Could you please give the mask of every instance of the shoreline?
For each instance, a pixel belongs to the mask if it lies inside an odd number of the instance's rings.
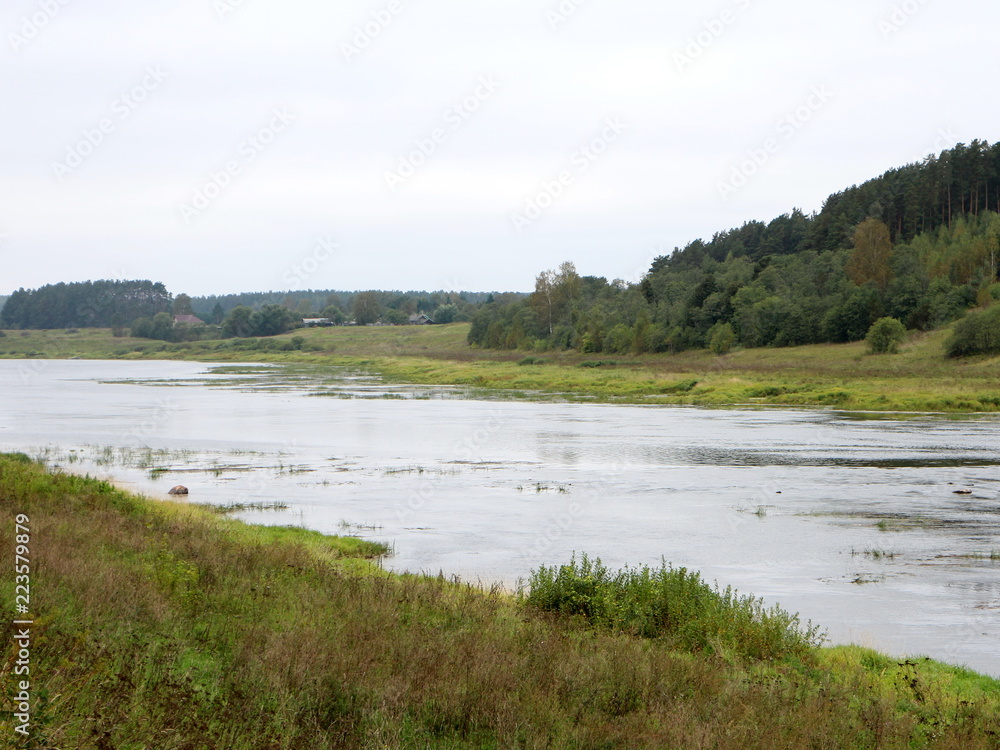
[[[379,375],[388,383],[463,387],[513,400],[557,399],[583,403],[701,406],[715,408],[804,408],[852,413],[893,414],[988,415],[1000,412],[1000,356],[947,360],[941,346],[949,331],[945,329],[913,336],[898,355],[866,355],[863,343],[813,345],[794,348],[741,350],[719,357],[703,351],[596,359],[570,350],[536,353],[472,349],[465,341],[468,324],[451,324],[446,326],[412,327],[302,329],[271,338],[218,340],[177,344],[113,337],[108,329],[88,329],[71,333],[60,331],[9,331],[0,341],[0,358],[25,362],[25,378],[46,361],[77,359],[120,361],[150,360],[203,362],[225,367],[244,364],[281,365],[293,371],[321,373],[326,367],[351,368]],[[298,350],[283,350],[296,338]]]
[[[1000,723],[1000,680],[920,657],[901,661],[860,646],[815,647],[759,626],[766,621],[736,601],[684,636],[647,637],[575,615],[547,612],[519,598],[439,577],[389,574],[366,559],[374,552],[352,540],[299,529],[258,527],[227,519],[195,506],[139,497],[97,480],[48,471],[23,456],[0,454],[0,507],[32,519],[32,647],[31,732],[53,746],[88,746],[97,726],[112,746],[157,746],[169,735],[171,742],[249,750],[254,747],[473,748],[519,746],[629,748],[685,747],[697,736],[719,748],[870,747],[875,736],[885,748],[993,748]],[[698,635],[708,625],[750,640],[743,647]],[[13,575],[3,579],[5,620],[13,593]],[[770,617],[797,629],[778,609]]]

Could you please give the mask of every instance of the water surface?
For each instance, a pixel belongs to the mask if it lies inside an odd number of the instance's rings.
[[[512,586],[537,565],[565,562],[574,551],[599,556],[609,566],[670,563],[700,570],[706,578],[765,598],[824,626],[833,642],[858,642],[898,655],[928,655],[1000,676],[1000,439],[1000,419],[854,415],[810,410],[727,410],[488,400],[458,389],[387,385],[368,375],[330,369],[288,373],[275,367],[225,368],[178,362],[0,361],[0,448],[45,456],[52,464],[114,478],[156,498],[178,482],[190,487],[190,502],[285,504],[287,510],[241,513],[247,521],[296,525],[390,541],[396,553],[384,563],[392,569],[452,574]]]

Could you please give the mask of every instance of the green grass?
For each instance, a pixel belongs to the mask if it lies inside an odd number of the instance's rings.
[[[192,504],[145,500],[93,479],[49,472],[22,456],[0,456],[0,509],[7,525],[21,512],[30,518],[33,738],[21,747],[165,749],[472,748],[716,748],[720,750],[816,748],[928,748],[976,750],[996,747],[1000,729],[1000,683],[973,672],[922,659],[898,661],[858,647],[819,648],[784,612],[768,616],[754,601],[706,588],[695,574],[677,570],[610,572],[578,562],[554,572],[539,571],[526,600],[438,578],[388,574],[366,560],[358,542],[297,529],[248,526]],[[6,648],[4,701],[10,700],[14,573],[0,575],[0,636]],[[564,614],[555,601],[575,602],[580,614]],[[6,713],[3,741],[17,747]],[[550,593],[562,573],[563,594],[553,600]],[[596,611],[625,613],[618,619],[595,617]]]
[[[896,355],[868,355],[864,343],[738,350],[721,357],[706,351],[595,360],[574,352],[550,352],[543,355],[471,349],[465,341],[468,323],[442,326],[346,327],[301,330],[270,339],[211,341],[176,344],[113,337],[107,329],[83,329],[76,333],[60,331],[12,331],[0,341],[0,357],[29,359],[22,364],[26,373],[43,366],[45,358],[174,359],[219,362],[275,362],[317,366],[345,366],[377,373],[395,382],[466,386],[523,398],[533,394],[570,400],[649,404],[682,404],[708,406],[756,405],[836,408],[855,411],[972,412],[1000,412],[1000,356],[947,360],[942,351],[949,329],[914,335]],[[301,350],[288,349],[296,336],[303,339]]]

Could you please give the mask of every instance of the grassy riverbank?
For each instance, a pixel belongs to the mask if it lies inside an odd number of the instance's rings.
[[[380,551],[301,530],[251,527],[190,504],[146,501],[94,480],[51,472],[18,456],[0,456],[0,507],[9,529],[18,513],[30,518],[32,741],[22,746],[72,748],[461,748],[895,748],[995,748],[1000,737],[1000,682],[928,660],[897,661],[857,647],[818,649],[780,613],[764,621],[751,604],[712,595],[690,575],[616,577],[586,566],[541,572],[537,590],[527,601],[435,578],[389,575],[362,558]],[[5,700],[12,694],[14,580],[11,572],[0,576]],[[5,738],[13,737],[5,704]],[[639,621],[636,613],[662,612]]]
[[[107,330],[9,332],[0,342],[0,357],[33,359],[24,366],[29,372],[49,358],[186,359],[219,362],[282,362],[303,365],[336,365],[364,368],[399,382],[466,385],[524,398],[540,392],[571,400],[654,404],[822,406],[853,410],[965,412],[1000,412],[1000,356],[950,360],[942,356],[947,330],[914,335],[897,355],[867,355],[863,343],[741,350],[721,357],[702,351],[635,357],[603,357],[566,352],[536,354],[474,350],[465,343],[467,324],[449,326],[309,329],[274,338],[169,344],[126,338],[113,338]]]

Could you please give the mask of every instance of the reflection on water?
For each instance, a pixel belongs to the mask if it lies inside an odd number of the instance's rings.
[[[240,514],[253,522],[306,525],[330,533],[353,533],[393,542],[397,554],[385,563],[394,569],[450,573],[513,585],[535,567],[567,560],[574,550],[599,555],[610,566],[668,561],[703,571],[706,577],[765,597],[826,626],[835,641],[857,641],[898,654],[927,654],[1000,676],[1000,535],[999,421],[994,416],[962,419],[786,410],[713,410],[486,400],[467,389],[390,385],[364,373],[315,368],[220,367],[178,362],[0,362],[0,448],[33,452],[68,470],[109,475],[157,498],[176,483],[188,485],[192,502],[260,504],[287,509]]]

